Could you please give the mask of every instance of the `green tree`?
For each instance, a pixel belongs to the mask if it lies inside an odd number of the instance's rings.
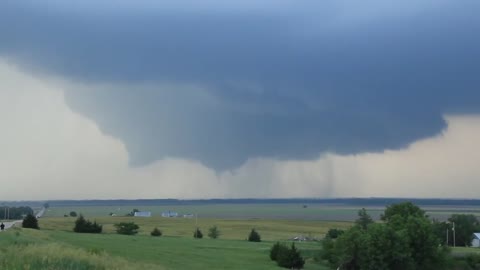
[[[428,218],[428,217],[423,210],[414,204],[410,202],[404,202],[402,203],[394,204],[387,207],[384,213],[381,217],[382,220],[387,222],[391,222],[391,219],[395,216],[397,220],[403,221],[410,217],[415,216],[421,217],[424,218]]]
[[[194,232],[194,238],[199,239],[203,238],[203,234],[199,228],[197,227]]]
[[[453,222],[455,225],[455,246],[470,246],[473,239],[473,233],[478,231],[480,229],[480,225],[478,219],[474,215],[468,214],[469,215],[463,214],[454,214],[448,219],[453,228]],[[451,243],[453,244],[453,240]]]
[[[360,226],[362,229],[366,230],[368,226],[374,222],[370,215],[369,216],[365,208],[362,208],[362,209],[358,211],[358,216],[359,218],[355,221],[356,225]]]
[[[280,249],[280,250],[277,256],[277,264],[281,267],[291,269],[302,269],[305,263],[305,261],[298,250],[296,248],[294,243],[292,243],[292,245],[290,249]]]
[[[450,269],[447,260],[448,249],[439,246],[440,242],[434,230],[433,224],[421,209],[410,203],[401,203],[387,207],[382,219],[386,222],[368,225],[368,230],[364,230],[361,226],[355,226],[348,230],[335,241],[328,239],[323,244],[324,249],[322,258],[328,261],[333,268],[348,269],[364,269],[373,270],[382,269],[407,270],[420,269],[424,270],[443,269]]]
[[[32,214],[28,214],[23,220],[22,225],[23,228],[37,229],[41,229],[39,227],[37,218],[33,215]]]
[[[398,232],[394,230],[386,224],[372,224],[369,228],[365,236],[363,245],[365,246],[362,255],[362,259],[360,263],[361,269],[379,269],[402,270],[413,269],[413,261],[410,256],[408,238],[403,235],[403,232]]]
[[[75,211],[71,211],[69,214],[70,217],[77,217],[77,213]]]
[[[248,237],[248,241],[253,242],[261,242],[261,237],[259,233],[254,229],[252,229]]]
[[[114,225],[115,229],[116,227],[116,231],[118,234],[129,235],[134,235],[138,233],[139,227],[138,225],[133,222],[123,222],[115,224]]]
[[[212,239],[216,239],[220,236],[220,232],[217,226],[212,226],[214,227],[209,228],[208,236]]]
[[[99,224],[97,224],[95,220],[92,224],[92,222],[88,220],[86,220],[81,213],[77,219],[76,219],[74,228],[74,232],[81,233],[101,233],[103,228],[103,226]]]
[[[288,248],[286,245],[279,242],[276,242],[272,247],[270,250],[270,259],[273,261],[277,261],[278,258],[280,253],[284,253]]]
[[[44,208],[48,209],[50,206],[48,202],[45,202],[43,205]]]
[[[333,228],[334,229],[329,229],[325,237],[328,238],[332,239],[336,239],[345,232],[344,230]]]
[[[156,227],[155,227],[150,234],[152,235],[150,236],[154,236],[157,237],[162,236],[162,232]]]

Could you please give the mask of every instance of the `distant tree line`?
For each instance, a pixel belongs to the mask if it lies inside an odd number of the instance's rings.
[[[34,213],[33,209],[32,208],[27,206],[13,207],[1,206],[0,209],[0,218],[5,219],[9,219],[13,220],[13,219],[17,220],[22,219],[28,215],[29,214],[33,215]]]

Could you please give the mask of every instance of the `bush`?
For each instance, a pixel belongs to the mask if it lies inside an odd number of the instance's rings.
[[[29,214],[23,219],[22,226],[24,228],[39,229],[38,222],[37,218],[33,215],[31,214]]]
[[[113,225],[116,227],[116,231],[118,234],[129,235],[134,235],[138,233],[139,226],[133,222],[121,222]]]
[[[72,211],[69,213],[70,217],[77,217],[77,213],[74,211]]]
[[[75,222],[74,232],[81,233],[101,233],[103,228],[103,226],[99,224],[97,224],[95,220],[93,223],[83,217],[83,215],[80,215]]]
[[[217,227],[218,226],[214,226],[209,229],[209,231],[208,236],[212,239],[216,239],[220,236],[220,232]]]
[[[292,243],[291,249],[285,248],[286,249],[280,248],[279,252],[280,251],[277,255],[277,264],[281,267],[291,269],[302,269],[305,263],[305,261],[302,257],[300,253],[296,248],[294,243]]]
[[[194,230],[194,238],[199,239],[203,238],[203,235],[200,229],[199,228],[196,228],[195,232]]]
[[[162,236],[162,232],[156,227],[155,227],[150,234],[152,235],[150,236],[154,236],[157,237]]]
[[[326,237],[326,238],[335,239],[342,235],[345,231],[340,229],[331,229],[327,232]]]
[[[285,250],[288,250],[288,247],[278,242],[274,244],[270,250],[270,259],[273,261],[277,261],[278,257],[278,254],[285,252]]]
[[[248,241],[253,242],[261,242],[261,238],[259,233],[254,229],[252,229],[248,237]]]

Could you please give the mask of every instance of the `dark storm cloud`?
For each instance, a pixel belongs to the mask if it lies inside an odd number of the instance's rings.
[[[251,157],[267,157],[297,159],[313,158],[326,151],[354,153],[403,147],[416,140],[439,133],[444,128],[443,113],[476,112],[480,102],[480,37],[479,3],[472,1],[425,1],[419,8],[414,0],[386,8],[382,1],[366,1],[363,5],[342,1],[305,2],[304,6],[270,2],[271,7],[250,3],[230,6],[213,1],[187,8],[146,1],[118,7],[110,1],[88,2],[72,7],[53,0],[47,6],[25,1],[7,1],[0,4],[0,54],[13,59],[34,71],[49,72],[87,83],[109,83],[122,87],[102,90],[67,90],[67,99],[72,107],[96,120],[104,130],[125,141],[134,164],[143,164],[168,156],[197,159],[215,168],[231,168]],[[179,91],[177,85],[196,85]]]

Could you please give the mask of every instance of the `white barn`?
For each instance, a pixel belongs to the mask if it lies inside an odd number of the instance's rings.
[[[471,245],[473,247],[480,247],[480,233],[474,233],[473,235],[473,239]]]
[[[144,211],[140,212],[135,212],[134,215],[136,217],[150,217],[152,216],[151,212],[147,211]]]

